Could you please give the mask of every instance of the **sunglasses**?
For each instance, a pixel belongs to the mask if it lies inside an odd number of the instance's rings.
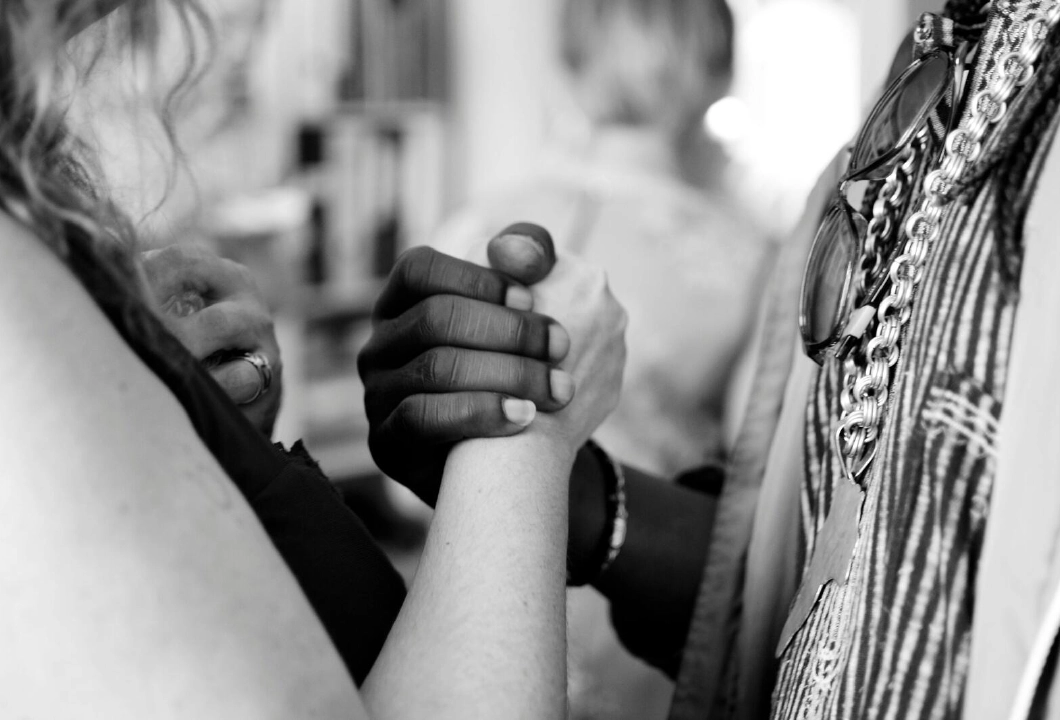
[[[861,127],[850,152],[847,169],[837,185],[834,199],[822,219],[812,245],[803,280],[799,314],[800,329],[806,355],[821,365],[832,355],[845,360],[867,330],[891,281],[887,272],[878,273],[901,254],[906,238],[901,238],[869,272],[871,282],[865,282],[862,251],[870,231],[870,220],[848,200],[853,185],[883,181],[899,169],[904,179],[895,193],[884,199],[895,207],[918,169],[914,144],[933,145],[941,157],[941,143],[933,143],[929,137],[932,124],[941,137],[946,137],[956,121],[955,100],[960,97],[968,44],[940,46],[917,37],[919,55],[890,84]],[[874,240],[885,240],[894,231],[886,221],[883,228],[873,227]]]

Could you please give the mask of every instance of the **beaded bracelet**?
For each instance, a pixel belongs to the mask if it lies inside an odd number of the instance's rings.
[[[585,573],[577,573],[568,568],[567,584],[573,588],[593,583],[611,566],[618,556],[625,542],[628,516],[625,487],[625,476],[622,466],[617,462],[593,440],[589,440],[585,447],[591,451],[603,469],[607,486],[606,507],[608,521],[597,548],[592,557],[600,559],[595,563],[595,569]]]

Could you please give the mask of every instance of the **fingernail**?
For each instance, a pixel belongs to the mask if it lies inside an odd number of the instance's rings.
[[[516,222],[511,224],[501,231],[501,235],[511,234],[522,235],[532,238],[543,246],[547,246],[552,245],[552,241],[551,236],[547,229],[538,224],[530,222]]]
[[[536,405],[531,401],[509,398],[504,400],[502,404],[504,414],[510,422],[521,427],[528,427],[533,420],[536,414]]]
[[[491,260],[500,260],[504,253],[503,262],[512,263],[518,266],[529,266],[542,262],[545,258],[545,252],[541,245],[531,237],[525,234],[502,234],[487,248]]]
[[[522,286],[512,285],[507,290],[505,301],[505,305],[512,309],[524,311],[530,311],[533,307],[533,299],[530,290]]]
[[[546,277],[555,262],[554,249],[550,236],[544,229],[531,224],[519,223],[506,228],[487,245],[487,254],[490,264],[494,269],[528,284],[533,284]]]
[[[575,389],[573,378],[565,371],[554,369],[550,375],[550,381],[552,397],[558,402],[565,404],[569,402],[573,397]]]
[[[570,337],[566,330],[559,324],[554,323],[549,325],[549,357],[554,362],[558,362],[564,359],[567,355],[570,349]]]

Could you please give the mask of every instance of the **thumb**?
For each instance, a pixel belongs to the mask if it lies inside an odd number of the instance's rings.
[[[556,255],[553,241],[548,231],[538,225],[524,222],[511,225],[506,228],[490,241],[487,247],[487,255],[492,268],[525,285],[531,285],[539,282],[549,275],[556,262]]]
[[[244,405],[260,397],[263,393],[263,384],[261,376],[255,368],[247,362],[239,361],[231,361],[219,365],[209,370],[210,373],[230,398],[235,405]]]

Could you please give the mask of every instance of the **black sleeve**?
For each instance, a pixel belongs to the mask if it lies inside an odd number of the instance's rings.
[[[251,505],[275,546],[298,581],[357,684],[361,684],[377,658],[405,598],[405,587],[402,579],[361,522],[344,504],[339,493],[305,452],[300,443],[293,449],[287,467],[251,500]]]
[[[197,430],[250,505],[320,619],[355,682],[360,686],[377,658],[406,594],[403,581],[358,517],[346,507],[340,495],[299,442],[290,453],[271,442],[251,426],[205,371],[198,368],[184,376],[184,407],[192,415]]]
[[[678,673],[709,548],[718,500],[724,481],[724,471],[717,467],[707,466],[683,473],[670,483],[658,480],[643,482],[627,468],[627,493],[630,497],[631,522],[634,511],[641,516],[643,541],[625,548],[625,581],[613,577],[596,585],[611,600],[611,620],[621,642],[633,654],[674,678]]]

